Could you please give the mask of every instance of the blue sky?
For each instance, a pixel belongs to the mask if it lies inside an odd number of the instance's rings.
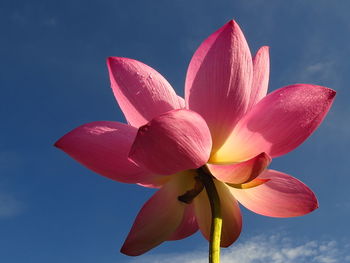
[[[289,219],[277,219],[260,216],[243,209],[244,227],[241,237],[230,249],[224,250],[224,262],[233,262],[240,257],[240,263],[261,262],[247,256],[255,253],[266,262],[316,262],[321,263],[350,262],[349,239],[350,198],[349,193],[350,106],[349,102],[350,62],[350,19],[348,12],[350,5],[349,1],[303,0],[287,1],[239,0],[235,1],[181,0],[125,1],[115,0],[87,1],[77,0],[45,1],[3,0],[0,4],[0,76],[1,98],[0,111],[1,119],[0,156],[0,260],[5,263],[34,262],[68,263],[155,262],[166,257],[174,262],[204,262],[207,243],[199,233],[183,241],[167,242],[146,255],[135,259],[120,254],[119,250],[140,207],[154,190],[113,182],[86,169],[52,146],[56,140],[70,130],[84,123],[100,120],[125,121],[110,90],[105,58],[109,56],[121,56],[137,59],[155,68],[167,78],[179,94],[183,95],[184,78],[191,56],[202,40],[229,20],[234,18],[239,23],[253,52],[263,45],[270,45],[271,63],[270,90],[294,83],[312,83],[330,87],[338,91],[335,103],[325,121],[309,140],[292,153],[274,160],[271,167],[295,176],[310,186],[318,196],[320,208],[307,216]],[[266,248],[263,252],[255,247]]]

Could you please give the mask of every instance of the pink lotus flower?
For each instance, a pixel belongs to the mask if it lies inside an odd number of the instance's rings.
[[[269,72],[269,47],[261,47],[253,59],[243,34],[236,22],[230,21],[203,42],[193,56],[188,69],[185,86],[185,100],[177,95],[171,86],[157,71],[138,61],[126,58],[112,57],[107,61],[113,92],[129,124],[109,121],[92,122],[78,127],[61,138],[55,145],[76,160],[97,173],[120,182],[137,184],[159,189],[142,207],[121,250],[126,255],[141,255],[164,241],[181,239],[191,235],[199,229],[208,240],[210,232],[211,212],[206,191],[196,178],[196,169],[205,166],[215,177],[215,185],[219,194],[223,220],[221,246],[228,247],[240,236],[242,221],[238,201],[253,212],[272,217],[292,217],[307,214],[318,207],[317,199],[312,191],[300,181],[284,173],[266,169],[273,157],[278,157],[291,151],[301,144],[320,124],[331,106],[336,91],[324,87],[306,84],[297,84],[284,87],[267,95]]]

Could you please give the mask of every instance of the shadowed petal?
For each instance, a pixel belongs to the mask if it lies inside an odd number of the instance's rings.
[[[131,148],[129,157],[138,164],[157,174],[168,175],[189,169],[195,169],[205,164],[209,158],[211,147],[212,146],[210,132],[205,122],[200,115],[192,111],[186,110],[175,110],[163,114],[155,118],[147,124],[139,128],[136,138]]]
[[[187,73],[185,87],[185,95],[188,108],[197,112],[204,118],[210,129],[213,139],[213,152],[221,146],[233,129],[236,123],[245,112],[248,106],[253,73],[252,59],[248,45],[241,30],[235,21],[230,21],[225,25],[205,40],[196,51],[190,63]]]
[[[215,180],[215,185],[219,195],[221,208],[222,220],[222,226],[221,247],[227,247],[231,245],[239,236],[241,231],[242,225],[242,219],[239,206],[236,200],[230,192],[227,186],[219,181]],[[200,230],[205,238],[208,240],[210,239],[211,215],[210,203],[208,199],[206,190],[203,190],[194,200],[195,209],[196,217],[198,224]]]
[[[194,184],[194,180],[193,177],[185,175],[186,176],[176,176],[153,195],[144,205],[137,216],[133,225],[121,249],[121,252],[127,255],[132,256],[140,255],[169,239],[174,235],[178,234],[180,236],[180,232],[174,234],[175,231],[179,230],[183,222],[184,213],[188,205],[178,200],[177,197],[185,192],[187,188]]]
[[[132,59],[116,57],[110,57],[107,61],[112,89],[116,99],[127,120],[132,126],[139,127],[160,114],[170,110],[184,108],[184,100],[180,97],[178,97],[171,86],[164,77],[152,68],[138,61]]]
[[[195,233],[198,229],[198,225],[195,217],[194,206],[193,204],[188,204],[185,209],[182,221],[171,237],[166,240],[179,240],[187,237]]]
[[[247,161],[239,163],[227,165],[223,165],[207,164],[211,172],[218,180],[226,183],[237,184],[243,184],[248,182],[254,179],[267,168],[271,161],[271,159],[266,153],[262,153],[257,156]]]
[[[292,217],[304,215],[314,210],[318,207],[318,203],[314,194],[305,184],[293,177],[277,171],[272,170],[268,170],[262,174],[258,179],[270,179],[259,186],[247,189],[238,189],[230,187],[231,192],[242,205],[254,212],[263,215],[273,217]]]
[[[68,133],[58,140],[55,145],[83,165],[97,173],[117,181],[127,183],[138,183],[146,185],[149,187],[156,187],[165,183],[146,170],[128,160],[128,154],[133,141],[137,133],[137,129],[128,125],[116,122],[103,121],[99,121],[82,125]]]
[[[264,46],[259,49],[257,53],[253,59],[253,79],[251,92],[249,102],[249,109],[252,107],[264,97],[266,96],[268,88],[269,76],[270,67],[269,52],[269,47]]]
[[[335,91],[324,87],[314,85],[302,84],[295,84],[277,90],[271,93],[254,106],[249,113],[242,118],[233,132],[224,145],[215,155],[211,157],[210,162],[236,162],[246,160],[264,151],[272,157],[276,157],[287,153],[293,150],[309,137],[312,133],[321,123],[331,106],[335,95]]]

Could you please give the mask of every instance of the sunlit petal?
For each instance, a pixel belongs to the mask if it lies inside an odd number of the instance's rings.
[[[114,57],[110,57],[107,61],[112,89],[116,99],[128,122],[133,126],[138,127],[143,125],[160,114],[170,110],[184,108],[184,101],[181,97],[177,96],[174,90],[164,77],[155,70],[141,62],[128,58]]]
[[[193,56],[188,69],[186,78],[185,93],[186,102],[188,108],[197,112],[204,118],[210,129],[213,139],[213,151],[215,152],[224,142],[233,129],[237,122],[245,112],[248,106],[253,73],[253,69],[252,60],[249,48],[241,29],[235,21],[230,21],[225,25],[206,39],[197,50]]]
[[[259,49],[257,53],[254,57],[253,60],[253,64],[254,70],[252,87],[249,102],[249,109],[251,108],[264,97],[265,97],[268,89],[269,75],[270,71],[269,48],[270,47],[264,46]]]
[[[263,215],[273,217],[292,217],[304,215],[314,210],[319,206],[315,195],[305,184],[293,177],[277,171],[272,170],[268,170],[258,177],[264,179],[269,179],[264,183],[255,187],[247,189],[239,189],[230,187],[231,192],[242,205],[254,212]]]
[[[138,164],[157,174],[168,175],[189,169],[195,169],[205,164],[209,158],[212,144],[211,139],[210,132],[205,122],[201,116],[193,111],[185,110],[175,110],[163,114],[155,118],[147,124],[139,128],[137,135],[130,152],[129,157]]]
[[[85,124],[79,127],[66,134],[55,143],[55,146],[61,149],[77,161],[88,168],[99,174],[120,182],[127,183],[137,183],[145,185],[149,187],[156,187],[163,184],[163,179],[156,179],[160,176],[156,176],[127,159],[129,151],[137,132],[137,129],[128,125],[116,122],[102,121]]]
[[[264,151],[272,157],[276,157],[290,152],[306,140],[321,123],[331,106],[335,95],[335,91],[324,87],[314,85],[302,84],[295,84],[277,90],[271,93],[254,106],[249,113],[242,118],[233,132],[224,145],[215,155],[211,157],[210,162],[234,162],[247,160]]]

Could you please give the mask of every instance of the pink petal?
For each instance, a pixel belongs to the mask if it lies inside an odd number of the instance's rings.
[[[249,113],[242,118],[233,132],[224,145],[215,155],[211,157],[210,162],[235,162],[249,159],[264,151],[272,157],[276,157],[287,153],[293,150],[309,137],[312,133],[321,123],[331,106],[335,95],[335,91],[324,87],[314,85],[302,84],[295,84],[277,90],[271,93],[254,106]]]
[[[220,182],[215,180],[215,185],[219,194],[220,200],[222,219],[222,227],[221,246],[226,247],[230,246],[239,236],[241,231],[242,225],[242,219],[240,211],[238,204],[236,200],[230,192],[227,186]],[[210,239],[211,215],[211,211],[209,202],[206,191],[204,189],[194,200],[195,209],[196,217],[200,231],[201,231],[204,237],[208,240]]]
[[[209,158],[211,147],[212,146],[210,132],[205,122],[200,115],[192,111],[186,110],[175,110],[163,114],[155,118],[147,124],[139,128],[137,135],[130,152],[129,157],[139,165],[157,174],[168,175],[189,169],[195,169],[205,164]]]
[[[251,108],[264,97],[266,96],[268,88],[269,76],[270,67],[269,52],[269,48],[270,47],[264,46],[259,49],[257,53],[253,59],[253,69],[254,67],[253,74],[253,80],[251,92],[249,102],[249,109]]]
[[[304,184],[295,178],[277,171],[272,170],[268,170],[258,177],[264,179],[268,179],[270,180],[256,187],[245,189],[238,189],[230,187],[231,192],[242,205],[254,212],[263,215],[273,217],[292,217],[304,215],[314,210],[318,207],[318,203],[314,193]]]
[[[187,190],[187,188],[194,184],[194,180],[193,177],[185,175],[186,176],[176,176],[153,195],[144,205],[137,216],[131,229],[121,249],[121,252],[130,256],[136,256],[144,253],[172,237],[182,224],[184,213],[188,205],[176,199]]]
[[[117,181],[127,183],[138,183],[147,185],[151,187],[158,185],[157,179],[147,171],[132,162],[128,158],[128,154],[133,141],[137,133],[137,129],[128,125],[116,122],[102,121],[85,124],[73,130],[65,135],[54,144],[59,148],[65,152],[78,162],[97,173]]]
[[[198,229],[198,225],[195,216],[194,208],[193,204],[188,204],[186,207],[183,217],[182,221],[171,237],[166,240],[178,240],[183,239],[195,233]]]
[[[248,106],[253,72],[252,59],[248,45],[241,30],[236,22],[232,20],[206,39],[200,46],[195,53],[188,68],[185,86],[185,95],[188,108],[197,112],[204,118],[210,129],[213,139],[213,151],[215,152],[224,142],[233,129],[237,122],[245,112]]]
[[[218,180],[226,183],[237,184],[243,184],[248,182],[256,178],[259,174],[263,172],[270,163],[271,159],[266,153],[262,153],[257,156],[249,160],[244,162],[227,165],[220,165],[208,164],[209,169],[214,176]]]
[[[139,127],[160,114],[170,110],[184,108],[184,102],[182,98],[177,96],[172,87],[162,75],[152,68],[138,61],[126,58],[114,57],[110,57],[107,61],[112,89],[116,99],[127,120],[132,126]]]

